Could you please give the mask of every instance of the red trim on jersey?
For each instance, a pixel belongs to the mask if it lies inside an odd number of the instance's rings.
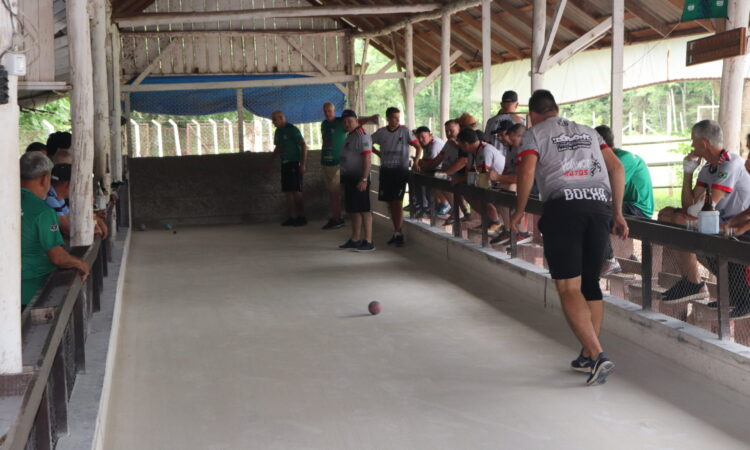
[[[698,181],[696,184],[696,186],[707,187],[706,183],[702,182],[703,181]]]
[[[723,186],[724,185],[713,184],[712,187],[713,189],[717,189],[723,191],[727,193],[732,193],[733,191],[733,189],[729,187]]]
[[[362,154],[371,154],[372,152],[372,150],[365,150],[360,153]]]
[[[359,134],[364,134],[366,133],[364,129],[361,126],[356,129],[353,131]]]
[[[532,149],[528,149],[521,152],[520,151],[516,158],[520,158],[527,154],[534,154],[538,156],[539,152],[536,150]]]
[[[606,144],[601,144],[600,146],[600,150],[604,150],[606,148],[612,149]]]

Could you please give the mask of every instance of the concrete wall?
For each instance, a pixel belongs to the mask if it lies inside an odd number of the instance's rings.
[[[750,396],[750,349],[738,344],[720,340],[708,331],[656,312],[642,311],[639,306],[621,299],[609,296],[605,298],[606,315],[604,329],[660,356],[701,374],[718,383]],[[489,248],[482,248],[478,245],[432,228],[422,223],[407,221],[405,227],[409,248],[424,252],[437,261],[447,261],[451,266],[483,278],[488,288],[507,293],[503,297],[535,305],[542,311],[562,316],[558,292],[547,270],[518,259],[511,259],[508,255]],[[378,220],[380,226],[388,227],[386,221]]]
[[[280,188],[280,164],[277,158],[269,167],[270,153],[246,153],[155,158],[133,158],[128,161],[131,195],[133,223],[135,227],[145,224],[150,227],[160,227],[167,223],[185,225],[279,222],[286,218],[286,204]],[[322,219],[328,216],[328,195],[321,177],[320,152],[314,150],[308,154],[307,171],[304,180],[307,219]]]

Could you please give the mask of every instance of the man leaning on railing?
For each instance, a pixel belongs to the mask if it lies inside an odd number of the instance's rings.
[[[29,304],[51,273],[58,269],[78,269],[85,280],[89,273],[89,268],[85,262],[69,254],[63,247],[63,240],[55,211],[46,205],[44,199],[49,191],[51,182],[52,161],[41,152],[30,152],[23,155],[20,160],[21,190],[21,211],[22,217],[21,230],[22,252],[22,296],[21,300],[23,307]]]

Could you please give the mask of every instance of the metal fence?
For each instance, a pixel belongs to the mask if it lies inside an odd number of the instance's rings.
[[[644,310],[653,310],[705,329],[720,338],[750,347],[750,243],[733,237],[701,234],[684,227],[628,216],[631,237],[624,241],[616,237],[612,238],[613,254],[621,270],[603,276],[601,282],[604,291],[638,305]],[[526,209],[531,242],[517,244],[518,235],[511,233],[509,242],[503,245],[493,244],[487,218],[488,204],[512,214],[516,204],[516,193],[493,188],[487,189],[461,184],[454,185],[448,181],[421,174],[411,174],[411,185],[453,194],[453,212],[468,208],[462,203],[468,198],[475,209],[462,220],[455,220],[449,225],[436,215],[434,196],[430,201],[430,216],[422,219],[434,227],[451,232],[455,236],[506,252],[513,258],[519,258],[541,267],[546,267],[541,233],[536,225],[542,213],[542,202],[531,198]]]
[[[254,152],[270,152],[274,149],[273,140],[275,128],[270,120],[257,117],[244,121],[244,133],[240,136],[239,120],[235,117],[218,120],[209,119],[201,120],[186,120],[177,118],[161,120],[137,121],[131,119],[129,123],[132,144],[125,143],[128,147],[132,146],[132,157],[155,157],[235,153],[240,151],[240,139],[242,139],[244,150]],[[309,149],[319,149],[322,142],[319,122],[296,125],[300,130]]]

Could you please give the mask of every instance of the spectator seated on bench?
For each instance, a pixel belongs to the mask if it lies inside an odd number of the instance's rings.
[[[750,208],[750,176],[744,166],[744,161],[736,154],[730,154],[723,147],[723,134],[718,122],[710,120],[705,120],[694,124],[692,131],[692,139],[693,151],[685,157],[681,208],[666,207],[659,212],[659,220],[664,222],[685,225],[688,219],[695,219],[701,209],[708,190],[708,196],[719,212],[721,221],[732,223],[732,219]],[[704,257],[697,258],[693,253],[674,251],[683,278],[663,294],[663,302],[691,300],[697,296],[705,297],[705,283],[699,278],[698,260],[716,275],[717,265],[714,258]],[[733,310],[730,315],[735,318],[739,317],[750,316],[750,305],[744,266],[730,263],[730,300]],[[706,163],[700,170],[695,188],[693,186],[693,174],[700,164],[701,159],[705,159]]]
[[[21,212],[22,216],[21,227],[22,249],[22,295],[21,302],[24,307],[29,304],[51,273],[58,268],[63,269],[75,268],[81,272],[83,279],[89,275],[89,268],[85,262],[69,254],[63,247],[63,241],[55,211],[47,206],[44,200],[50,188],[53,162],[41,152],[24,153],[20,160],[21,190]]]

